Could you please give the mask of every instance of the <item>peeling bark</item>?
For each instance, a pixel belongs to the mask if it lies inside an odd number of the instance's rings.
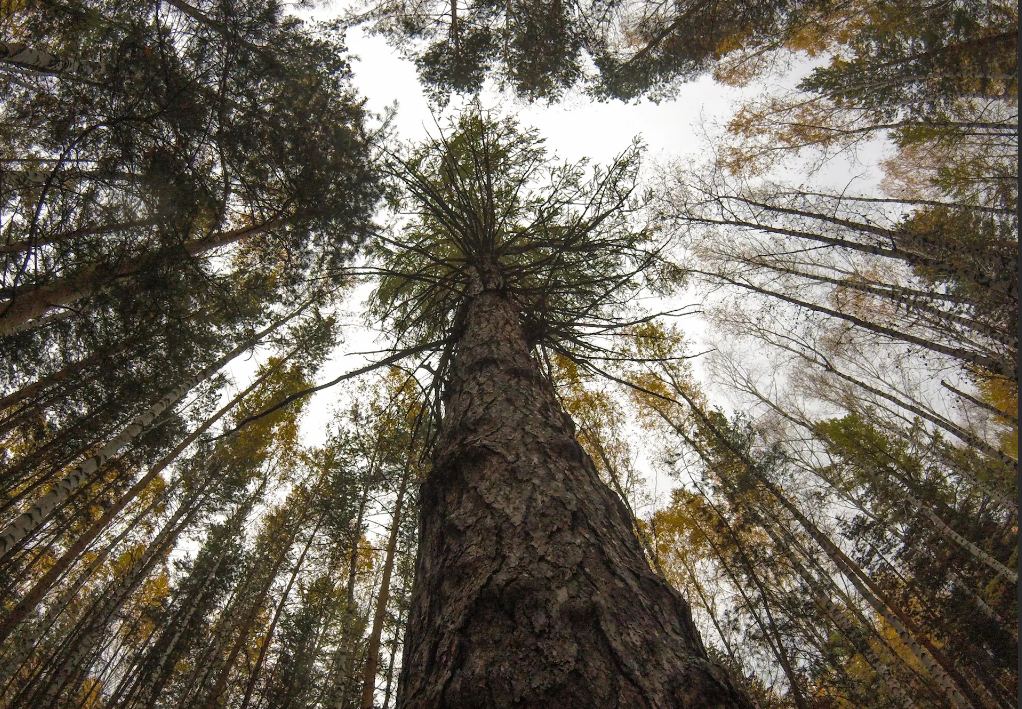
[[[435,452],[433,470],[421,490],[420,541],[398,700],[399,709],[463,707],[599,707],[658,708],[749,707],[721,669],[709,661],[686,601],[650,569],[623,505],[599,478],[592,462],[575,440],[573,422],[559,407],[552,388],[531,358],[516,305],[496,290],[487,290],[469,300],[446,395],[446,416]]]

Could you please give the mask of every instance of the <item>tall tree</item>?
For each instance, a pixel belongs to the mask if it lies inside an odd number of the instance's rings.
[[[639,151],[634,149],[587,179],[583,166],[551,164],[535,135],[472,111],[462,116],[449,136],[431,141],[394,168],[413,196],[415,217],[400,240],[386,240],[381,268],[387,273],[376,295],[376,310],[391,317],[401,337],[445,340],[435,384],[443,388],[442,422],[432,452],[432,468],[420,491],[420,543],[398,697],[398,707],[474,706],[483,701],[492,706],[746,706],[723,672],[708,660],[685,599],[649,568],[626,507],[600,479],[534,355],[538,346],[582,350],[586,329],[613,329],[624,322],[623,304],[656,262],[656,245],[630,208]]]

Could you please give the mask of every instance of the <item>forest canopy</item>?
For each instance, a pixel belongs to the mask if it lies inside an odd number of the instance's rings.
[[[861,0],[538,2],[376,0],[294,7],[271,0],[0,0],[0,708],[350,709],[489,706],[1011,709],[1018,699],[1018,3]],[[724,123],[703,128],[693,155],[671,155],[639,134],[611,160],[563,159],[554,141],[518,114],[561,104],[668,107],[706,80],[735,96]],[[378,38],[413,68],[435,116],[425,140],[400,135],[401,106],[378,114],[348,42],[353,36]]]

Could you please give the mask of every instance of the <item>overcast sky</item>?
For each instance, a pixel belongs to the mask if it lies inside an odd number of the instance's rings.
[[[709,138],[723,126],[741,104],[766,90],[762,85],[741,89],[720,85],[707,77],[681,86],[674,100],[657,103],[595,103],[581,95],[570,95],[553,106],[540,103],[529,105],[490,89],[480,97],[483,107],[503,116],[513,115],[526,127],[538,128],[550,152],[572,162],[586,157],[597,163],[608,163],[639,136],[647,147],[646,165],[665,164],[681,158],[687,165],[703,161]],[[370,36],[357,27],[348,33],[347,44],[351,55],[355,88],[367,98],[369,110],[381,114],[396,102],[397,112],[394,124],[399,140],[417,142],[437,132],[437,121],[441,125],[464,104],[455,99],[444,113],[433,114],[418,81],[413,63],[402,58],[380,36]],[[359,303],[371,290],[365,285],[348,303],[350,310],[343,318],[342,341],[316,378],[321,383],[364,365],[368,359],[351,353],[387,346],[386,341],[373,342],[374,335],[360,326]],[[317,394],[308,402],[302,423],[302,436],[306,445],[322,444],[331,414],[344,398],[343,389],[332,388]],[[705,348],[705,324],[688,317],[680,323],[697,351]],[[258,360],[265,358],[265,352],[257,358],[237,363],[231,368],[239,384],[249,380]],[[782,79],[774,79],[774,89],[793,86],[809,67],[806,63]],[[849,168],[836,165],[822,178],[831,184],[848,180]],[[330,19],[339,13],[329,4],[311,13],[311,19]]]

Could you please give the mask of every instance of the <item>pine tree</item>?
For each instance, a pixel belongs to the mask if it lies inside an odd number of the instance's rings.
[[[722,671],[708,661],[686,602],[649,568],[626,508],[599,478],[533,354],[536,346],[583,348],[585,329],[620,327],[623,300],[638,287],[637,276],[655,264],[655,244],[644,230],[628,223],[638,151],[633,149],[586,181],[582,167],[550,165],[535,136],[472,111],[462,116],[451,135],[428,144],[394,168],[413,196],[416,217],[400,240],[387,239],[382,266],[387,275],[377,293],[377,311],[392,317],[401,337],[443,341],[435,386],[443,388],[443,414],[432,452],[432,468],[420,491],[420,540],[397,706],[475,706],[481,699],[494,706],[543,705],[745,706]]]

